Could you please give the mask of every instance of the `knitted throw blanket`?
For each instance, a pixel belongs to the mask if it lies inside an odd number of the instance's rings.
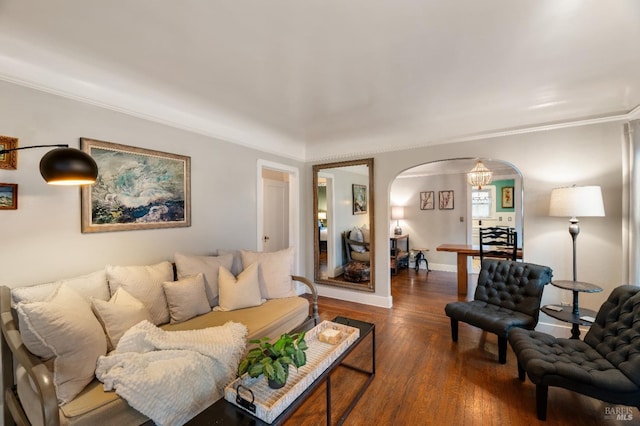
[[[234,379],[238,363],[245,349],[246,327],[239,323],[229,322],[222,326],[190,331],[165,331],[145,320],[130,329],[123,335],[114,351],[107,356],[101,356],[97,362],[96,376],[103,384],[106,391],[113,390],[133,407],[160,425],[181,425],[222,397],[226,385]]]

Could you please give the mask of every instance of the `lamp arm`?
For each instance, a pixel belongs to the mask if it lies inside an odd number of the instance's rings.
[[[0,150],[0,154],[4,154],[10,152],[19,150],[35,148],[54,147],[67,147],[68,149],[69,145],[67,144],[54,144],[50,145],[39,145],[20,147],[16,148],[6,149]]]

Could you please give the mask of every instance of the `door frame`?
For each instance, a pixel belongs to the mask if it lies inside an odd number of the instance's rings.
[[[301,269],[300,264],[301,258],[300,247],[300,220],[299,218],[300,206],[299,183],[300,173],[297,167],[260,159],[257,162],[257,201],[257,242],[256,246],[258,251],[263,251],[263,240],[262,240],[264,228],[263,220],[264,216],[263,204],[264,200],[262,171],[266,169],[288,174],[289,178],[289,247],[296,247],[294,262],[294,273],[298,274]]]

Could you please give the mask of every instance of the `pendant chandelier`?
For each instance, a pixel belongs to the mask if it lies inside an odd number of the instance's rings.
[[[467,173],[467,179],[469,184],[473,186],[478,186],[479,189],[482,189],[482,186],[486,186],[492,182],[492,173],[489,169],[485,167],[482,161],[478,160],[474,168]]]

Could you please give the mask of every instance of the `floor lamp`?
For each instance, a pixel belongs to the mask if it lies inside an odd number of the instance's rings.
[[[552,189],[549,210],[549,216],[564,217],[569,217],[570,221],[569,232],[572,238],[573,244],[573,282],[577,281],[576,252],[576,240],[580,231],[578,217],[600,217],[605,216],[604,208],[601,190],[600,186],[576,186]]]

